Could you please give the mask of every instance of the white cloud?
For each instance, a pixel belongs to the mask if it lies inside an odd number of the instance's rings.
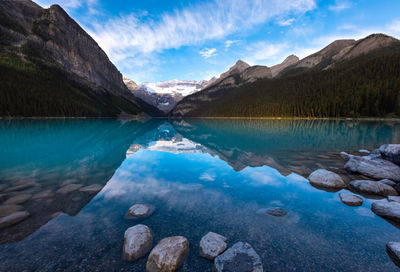
[[[203,44],[210,40],[221,39],[230,34],[248,29],[257,24],[263,23],[277,16],[294,13],[302,13],[314,8],[315,4],[314,0],[289,0],[285,1],[275,0],[235,0],[231,1],[215,0],[211,2],[196,5],[177,10],[172,13],[165,13],[155,20],[136,16],[132,14],[115,18],[103,23],[92,24],[90,34],[108,54],[111,60],[119,64],[129,57],[134,57],[140,54],[148,54],[154,52],[161,52],[167,49],[178,48],[182,46]]]
[[[285,43],[280,43],[276,44],[265,42],[257,42],[252,44],[247,47],[247,52],[248,56],[243,59],[251,65],[263,63],[269,65],[276,64],[279,59],[289,46]]]
[[[278,21],[278,24],[281,26],[288,26],[292,25],[292,24],[295,20],[294,18],[290,18],[290,19]]]
[[[199,52],[202,57],[205,57],[203,58],[207,59],[211,57],[213,57],[217,55],[217,49],[215,48],[206,48]]]
[[[329,9],[335,12],[339,12],[346,9],[351,8],[352,4],[350,1],[346,0],[335,0],[335,5],[330,6]]]
[[[227,51],[231,46],[236,44],[240,42],[239,40],[229,40],[225,41],[225,51]]]

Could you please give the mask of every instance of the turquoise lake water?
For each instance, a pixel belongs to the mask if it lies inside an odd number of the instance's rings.
[[[400,143],[400,123],[371,121],[271,120],[196,120],[176,121],[156,120],[124,122],[110,119],[96,120],[0,120],[0,209],[9,198],[26,194],[27,200],[14,209],[29,211],[30,216],[20,223],[0,230],[0,271],[144,271],[147,257],[132,263],[122,260],[123,235],[126,229],[138,223],[123,219],[127,209],[135,203],[147,203],[156,206],[156,211],[152,216],[139,222],[152,228],[155,243],[167,236],[182,235],[189,239],[190,251],[180,271],[212,271],[212,262],[199,257],[198,244],[202,236],[211,230],[228,238],[230,246],[239,241],[248,242],[261,257],[265,271],[398,271],[396,267],[385,252],[385,244],[390,241],[400,241],[400,229],[370,212],[370,207],[374,199],[365,199],[362,207],[348,207],[341,202],[337,192],[328,192],[312,187],[305,178],[313,171],[320,168],[330,169],[342,174],[346,181],[357,177],[344,173],[340,151],[355,152],[360,149],[372,150],[386,143]],[[77,190],[64,194],[55,192],[68,183],[86,186],[98,183],[102,189],[97,193],[87,193]],[[256,213],[259,208],[280,207],[289,212],[285,217],[262,216]]]

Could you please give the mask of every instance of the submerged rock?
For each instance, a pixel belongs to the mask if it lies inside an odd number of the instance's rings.
[[[270,215],[280,217],[287,215],[287,211],[279,207],[272,207],[268,208],[258,209],[256,213],[260,215]]]
[[[311,185],[318,187],[337,189],[340,189],[345,187],[346,186],[342,178],[337,174],[327,170],[323,169],[319,169],[313,172],[312,172],[308,178],[309,181]]]
[[[21,194],[14,196],[8,199],[3,203],[6,205],[10,205],[15,204],[13,205],[21,204],[31,199],[32,195],[30,194]]]
[[[340,193],[339,196],[342,202],[347,205],[350,206],[361,206],[363,202],[363,199],[360,197],[356,195],[347,193]]]
[[[344,168],[348,171],[352,173],[357,173],[376,179],[388,179],[396,181],[400,181],[400,167],[397,165],[389,161],[380,158],[376,158],[371,156],[362,156],[364,157],[356,156],[351,156],[348,162],[345,164]]]
[[[18,211],[7,216],[0,218],[0,229],[3,228],[11,226],[20,222],[27,218],[30,214],[28,212],[24,211]]]
[[[152,232],[150,228],[144,225],[140,224],[129,228],[125,231],[124,238],[124,247],[123,245],[124,258],[129,261],[134,261],[142,257],[148,253],[151,249],[153,242],[153,237]]]
[[[36,185],[36,183],[32,181],[28,181],[8,188],[3,191],[6,192],[21,191],[23,190],[31,187]]]
[[[101,185],[97,184],[93,184],[85,187],[82,187],[79,191],[91,194],[94,193],[96,193],[102,190],[103,187]]]
[[[83,186],[80,184],[70,184],[63,186],[63,187],[56,191],[56,193],[61,194],[67,194],[77,190],[81,188]]]
[[[400,165],[400,144],[385,144],[387,145],[382,145],[379,149],[379,151],[383,159],[388,160],[398,165]]]
[[[204,236],[203,236],[201,240],[199,245],[200,255],[205,258],[212,260],[213,260],[219,255],[226,250],[227,246],[227,238],[223,236],[213,232],[209,232]]]
[[[129,208],[125,216],[126,219],[140,219],[148,217],[155,211],[155,207],[153,205],[147,204],[135,204]]]
[[[17,205],[1,205],[0,208],[0,217],[6,216],[18,211],[19,211],[23,209],[23,206]]]
[[[400,222],[400,203],[396,202],[389,202],[389,201],[385,199],[385,200],[376,201],[372,203],[371,210],[377,215],[382,217],[396,222]]]
[[[389,256],[396,265],[400,267],[400,242],[388,242],[386,246],[386,250]]]
[[[185,237],[181,236],[175,236],[162,239],[153,249],[150,253],[146,266],[146,271],[151,272],[170,272],[177,271],[183,262],[185,257],[189,250],[189,242]]]
[[[250,244],[242,242],[238,242],[219,256],[215,258],[214,263],[214,270],[218,272],[262,272],[263,270],[262,264],[261,260],[259,256],[251,246]]]
[[[349,183],[349,187],[354,190],[360,192],[368,194],[376,195],[385,196],[393,195],[394,196],[398,195],[397,191],[392,187],[388,185],[376,181],[366,180],[354,180]]]
[[[55,194],[50,190],[46,190],[41,192],[40,192],[34,195],[33,195],[32,199],[36,200],[39,199],[48,198],[53,196]]]

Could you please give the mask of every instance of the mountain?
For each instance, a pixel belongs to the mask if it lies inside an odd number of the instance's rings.
[[[280,72],[290,66],[291,66],[299,61],[299,59],[298,57],[294,55],[290,55],[281,63],[271,67],[270,66],[272,77],[276,77]]]
[[[124,82],[125,84],[135,97],[137,97],[143,100],[147,103],[157,108],[165,113],[167,113],[181,100],[186,96],[194,93],[199,91],[207,85],[209,81],[203,80],[199,81],[193,80],[172,80],[153,83],[147,82],[144,83],[139,86],[133,81],[127,78],[125,78]]]
[[[58,5],[52,5],[49,9],[44,9],[30,0],[2,0],[0,4],[0,81],[2,85],[2,91],[0,95],[0,116],[116,116],[122,113],[135,115],[142,114],[144,110],[151,114],[158,113],[156,109],[135,98],[123,83],[121,74],[94,40]]]
[[[318,52],[298,61],[294,56],[287,61],[293,64],[270,67],[271,72],[275,77],[261,79],[248,83],[241,81],[242,74],[236,75],[236,84],[207,87],[203,90],[187,97],[177,104],[171,113],[170,117],[396,117],[400,116],[400,40],[381,34],[373,34],[363,39],[357,40],[340,40],[332,43]]]

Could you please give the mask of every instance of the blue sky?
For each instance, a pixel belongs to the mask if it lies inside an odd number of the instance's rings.
[[[43,7],[56,3],[60,5],[96,40],[112,61],[123,74],[139,83],[147,81],[152,82],[173,79],[208,79],[225,71],[240,58],[252,65],[256,64],[269,66],[282,62],[287,55],[294,54],[302,58],[320,49],[336,39],[349,38],[359,39],[373,33],[385,33],[400,39],[400,0],[237,0],[197,0],[191,1],[165,0],[34,0]]]

